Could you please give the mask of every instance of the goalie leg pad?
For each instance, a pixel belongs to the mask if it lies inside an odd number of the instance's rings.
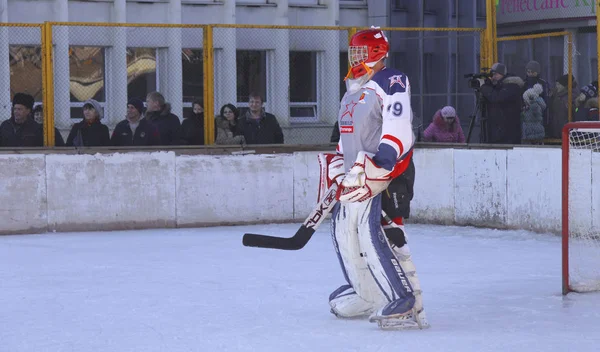
[[[369,316],[377,308],[373,302],[367,302],[358,295],[350,285],[343,285],[331,294],[329,298],[329,303],[333,314],[339,318],[357,318]]]
[[[387,302],[386,298],[382,294],[371,273],[360,247],[359,237],[357,223],[361,207],[365,207],[366,204],[353,203],[343,204],[339,203],[333,208],[331,226],[333,243],[345,280],[361,300],[376,307]],[[346,311],[362,311],[364,304],[357,300],[356,303],[359,307],[353,308],[345,308]],[[344,303],[348,305],[353,302],[348,301]]]

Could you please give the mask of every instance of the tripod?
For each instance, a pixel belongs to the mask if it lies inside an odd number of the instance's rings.
[[[472,135],[473,129],[477,120],[478,114],[480,117],[480,143],[485,143],[487,140],[487,119],[485,111],[483,109],[483,104],[481,94],[479,90],[475,90],[476,103],[473,112],[470,116],[470,121],[469,128],[466,140],[466,143],[470,143],[470,140]]]

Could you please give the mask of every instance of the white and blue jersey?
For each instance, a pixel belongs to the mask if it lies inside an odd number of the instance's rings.
[[[359,152],[364,151],[375,154],[373,160],[378,166],[391,171],[397,167],[406,154],[411,153],[414,142],[414,137],[412,129],[412,113],[410,93],[410,84],[407,76],[398,70],[388,68],[384,68],[374,74],[372,78],[358,89],[351,92],[346,92],[342,98],[338,118],[340,133],[340,138],[337,151],[344,155],[345,169],[347,173],[353,165]],[[409,162],[409,158],[403,161]]]

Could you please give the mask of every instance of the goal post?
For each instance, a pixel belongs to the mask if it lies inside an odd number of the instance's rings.
[[[580,122],[567,123],[564,127],[562,133],[562,289],[564,296],[570,292],[581,292],[600,291],[600,181],[600,121]]]

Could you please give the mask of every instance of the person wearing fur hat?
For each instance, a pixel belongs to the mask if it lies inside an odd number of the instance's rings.
[[[103,117],[103,108],[96,100],[90,99],[85,102],[83,108],[84,117],[82,121],[73,125],[67,139],[66,146],[73,146],[80,147],[84,146],[88,147],[95,146],[110,146],[110,137],[108,127],[100,122]]]
[[[562,137],[562,128],[568,121],[568,107],[570,103],[573,107],[573,113],[575,110],[573,100],[569,102],[568,97],[568,81],[569,79],[567,74],[566,74],[559,77],[555,82],[555,86],[551,91],[549,97],[548,120],[546,126],[546,135],[548,138],[559,139]],[[573,90],[577,88],[577,82],[571,75],[572,86]]]
[[[32,111],[34,103],[34,97],[25,93],[16,93],[13,98],[12,107],[12,116],[0,124],[0,146],[5,147],[39,147],[43,146],[43,135],[42,130],[37,123],[33,120]]]
[[[144,107],[142,99],[132,98],[128,100],[126,118],[118,123],[115,128],[111,137],[111,144],[114,146],[149,146],[160,145],[160,136],[157,128],[149,122],[143,117],[143,111]]]
[[[526,90],[523,95],[524,106],[522,113],[522,142],[525,144],[542,144],[545,136],[545,131],[543,123],[543,114],[546,108],[546,104],[541,95],[543,92],[543,87],[539,84],[535,84],[533,87]]]
[[[445,106],[434,114],[433,120],[425,130],[424,133],[423,141],[428,142],[461,143],[465,143],[465,137],[458,117],[454,108],[450,106]]]
[[[487,127],[484,131],[484,142],[499,144],[520,144],[521,140],[521,123],[520,119],[522,104],[523,106],[522,98],[524,83],[523,79],[517,76],[509,75],[505,65],[501,63],[495,63],[492,67],[491,71],[492,77],[486,81],[480,88],[480,92],[483,100],[487,122]]]

